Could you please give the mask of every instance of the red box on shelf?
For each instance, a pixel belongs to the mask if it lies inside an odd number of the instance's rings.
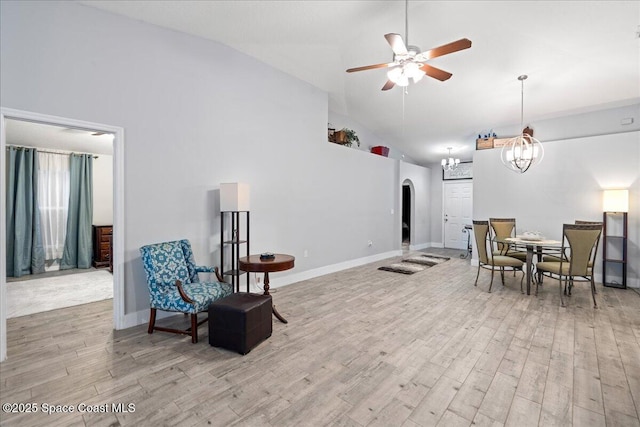
[[[375,154],[382,155],[380,156],[388,157],[389,152],[389,148],[385,146],[375,146],[371,148],[371,152]]]

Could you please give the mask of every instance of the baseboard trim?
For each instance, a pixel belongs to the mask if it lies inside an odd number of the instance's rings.
[[[288,275],[280,278],[270,278],[270,289],[278,288],[302,281],[311,279],[328,274],[336,272],[393,257],[402,256],[402,250],[396,250],[339,263]],[[138,326],[149,322],[149,308],[124,315],[123,329]],[[157,320],[181,314],[179,313],[158,311],[156,318]]]
[[[430,243],[422,243],[424,244],[410,245],[409,244],[409,249],[412,250],[417,250],[417,251],[430,248],[431,247],[435,247]]]
[[[299,273],[295,273],[275,280],[271,279],[270,288],[277,288],[302,281],[311,279],[325,275],[370,263],[397,256],[402,256],[402,250],[396,250],[348,261],[309,270]]]

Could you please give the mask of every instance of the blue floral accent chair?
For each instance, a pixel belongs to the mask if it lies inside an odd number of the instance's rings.
[[[149,335],[155,330],[188,335],[192,336],[192,343],[198,343],[197,327],[208,320],[197,321],[197,314],[208,310],[210,303],[233,293],[232,285],[225,283],[220,275],[217,267],[196,266],[191,246],[188,240],[180,240],[147,245],[140,249],[150,295],[150,317],[148,331]],[[185,330],[181,330],[155,326],[156,310],[179,312],[191,315],[191,327]],[[197,274],[204,273],[215,273],[217,281],[201,282]]]

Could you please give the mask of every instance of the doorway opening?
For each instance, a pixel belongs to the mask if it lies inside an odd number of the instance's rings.
[[[412,188],[410,180],[404,180],[402,187],[402,211],[401,244],[403,250],[409,250],[411,244],[412,220],[412,208],[413,204],[412,197]]]
[[[91,228],[97,224],[107,224],[112,227],[113,213],[113,134],[8,118],[6,122],[6,145],[18,151],[35,149],[33,174],[37,179],[37,217],[39,223],[37,240],[42,242],[41,258],[37,265],[44,261],[44,269],[32,265],[31,272],[19,267],[12,276],[7,276],[7,318],[11,318],[113,298],[113,278],[107,269],[101,270],[95,255],[100,245],[109,246],[109,241],[102,243],[93,238],[93,248],[90,241],[83,245],[82,268],[63,268],[61,260],[66,243],[71,181],[70,162],[71,154],[90,154],[88,166],[91,172],[84,183],[91,183],[91,204],[87,211],[93,215],[83,227],[89,237],[93,234]],[[23,234],[16,231],[16,235],[27,237],[30,233]],[[12,242],[19,247],[28,243]],[[17,261],[21,265],[29,260]]]
[[[72,132],[72,130],[113,135],[111,146],[113,155],[110,167],[112,172],[112,188],[113,196],[110,203],[113,219],[112,254],[111,259],[113,266],[112,284],[114,329],[121,329],[125,326],[124,309],[124,275],[122,259],[124,248],[124,154],[123,146],[124,140],[124,128],[24,111],[5,108],[0,108],[0,163],[4,165],[6,160],[7,130],[7,121],[11,120],[62,127]],[[6,262],[1,262],[0,270],[0,361],[6,360],[7,340],[6,332],[7,306],[7,289]],[[6,242],[7,235],[6,224],[7,213],[6,198],[6,180],[2,180],[0,187],[0,242]],[[3,243],[0,247],[0,259],[5,260],[7,255],[6,247]],[[71,151],[79,151],[92,152],[92,150],[84,150],[72,147]]]

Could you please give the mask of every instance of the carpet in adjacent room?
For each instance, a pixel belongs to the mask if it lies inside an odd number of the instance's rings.
[[[113,275],[106,270],[92,270],[87,272],[28,280],[12,282],[7,283],[7,318],[11,318],[103,300],[113,298]]]

